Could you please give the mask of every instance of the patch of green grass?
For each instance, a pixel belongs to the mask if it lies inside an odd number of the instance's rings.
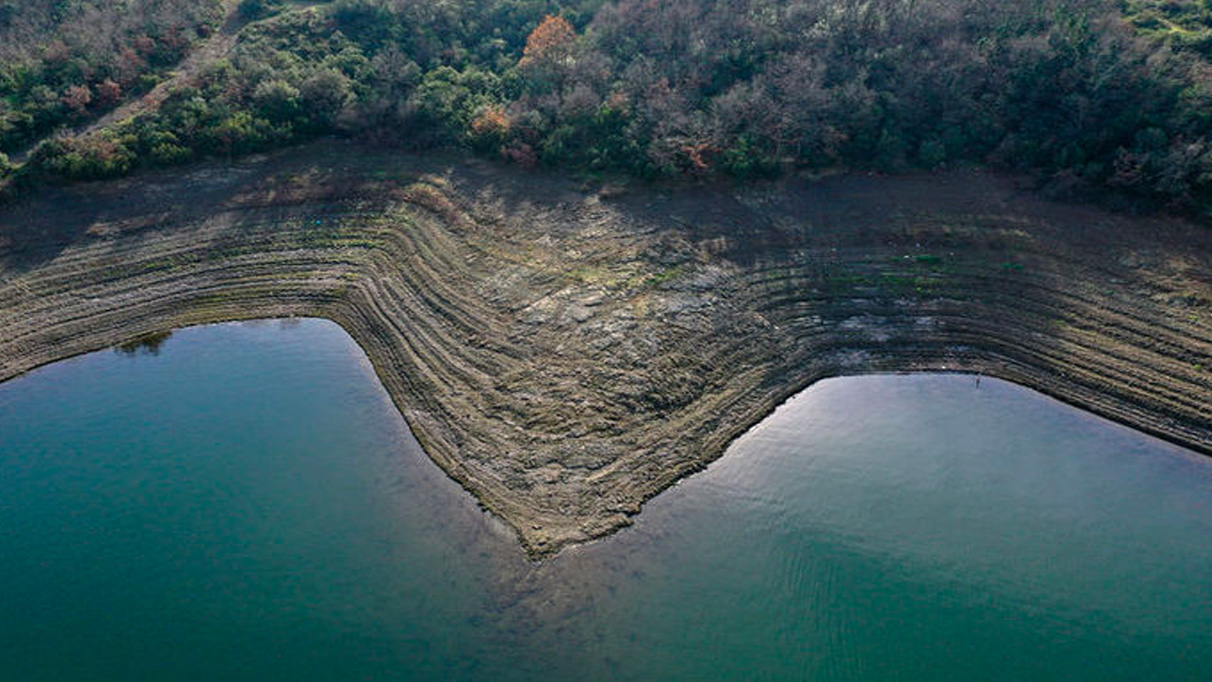
[[[685,274],[686,268],[682,264],[666,269],[658,273],[653,274],[648,277],[649,284],[658,285],[675,280]]]
[[[829,285],[838,287],[856,285],[870,285],[874,283],[871,277],[860,275],[852,275],[850,276],[837,276],[828,278],[827,282]]]

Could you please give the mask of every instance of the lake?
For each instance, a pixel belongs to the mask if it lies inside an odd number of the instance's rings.
[[[425,457],[354,342],[335,324],[319,319],[206,326],[178,331],[156,349],[98,352],[45,367],[0,386],[0,679],[7,681],[360,680],[1205,680],[1212,669],[1212,460],[1094,417],[1010,383],[961,375],[868,376],[823,381],[805,390],[736,442],[722,459],[648,503],[632,528],[542,563],[527,562],[511,533]]]

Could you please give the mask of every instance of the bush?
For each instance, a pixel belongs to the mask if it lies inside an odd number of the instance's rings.
[[[120,176],[130,172],[135,160],[135,155],[123,142],[99,136],[91,136],[82,138],[70,137],[50,139],[39,144],[31,156],[30,165],[41,174],[64,180],[94,180]]]
[[[238,7],[238,12],[241,17],[246,20],[254,20],[259,19],[267,15],[275,4],[272,0],[241,0]]]

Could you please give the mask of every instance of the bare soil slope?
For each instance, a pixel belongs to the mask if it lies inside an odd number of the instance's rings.
[[[269,157],[52,192],[0,210],[0,381],[42,364],[178,326],[232,319],[296,315],[324,316],[340,322],[366,350],[388,390],[434,461],[516,528],[529,553],[538,557],[622,527],[649,497],[719,456],[730,441],[789,396],[821,377],[864,372],[937,369],[977,371],[1009,379],[1190,447],[1212,454],[1212,231],[1176,220],[1132,218],[1042,201],[1016,189],[1011,179],[976,173],[893,178],[845,176],[811,182],[616,191],[464,160],[400,157],[341,143],[328,143]]]

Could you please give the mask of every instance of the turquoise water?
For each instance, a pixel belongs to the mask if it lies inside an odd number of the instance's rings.
[[[258,680],[1207,680],[1212,666],[1212,462],[1003,382],[954,375],[882,376],[829,380],[809,388],[735,443],[726,457],[652,501],[632,529],[540,564],[526,562],[511,534],[425,459],[353,341],[329,321],[218,325],[178,331],[154,353],[101,352],[46,367],[0,386],[0,681]]]

